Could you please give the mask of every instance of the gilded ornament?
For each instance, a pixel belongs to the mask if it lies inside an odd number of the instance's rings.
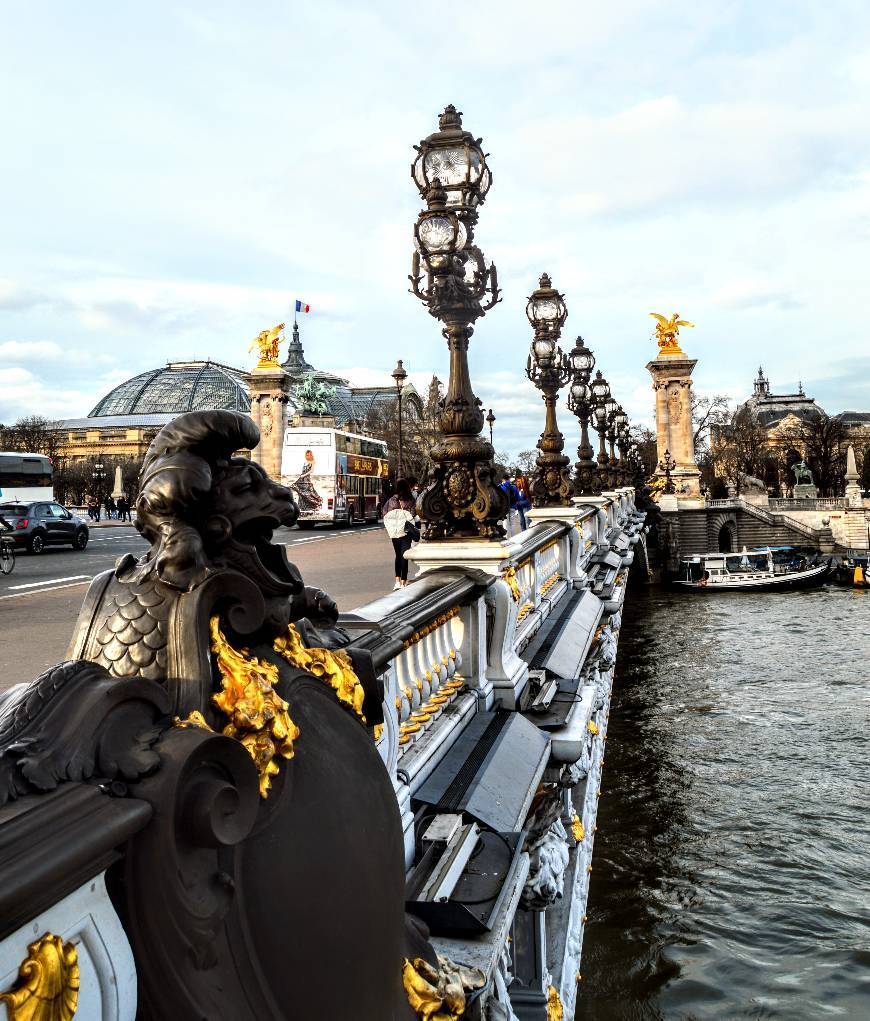
[[[211,647],[222,679],[222,692],[212,695],[211,701],[229,720],[221,734],[240,741],[250,754],[258,770],[260,795],[265,799],[271,787],[271,778],[279,773],[278,758],[291,759],[294,754],[293,743],[301,734],[287,712],[288,704],[273,689],[280,673],[277,666],[252,656],[247,649],[234,650],[221,630],[218,615],[210,620]],[[212,730],[201,712],[193,711],[184,722],[177,718],[174,724]]]
[[[590,734],[595,735],[599,734],[599,729],[597,725],[594,721],[590,719],[587,724],[587,728]]]
[[[517,570],[512,566],[508,566],[502,573],[503,578],[509,586],[514,602],[519,602],[521,594],[517,578]]]
[[[572,833],[577,844],[582,843],[585,838],[585,830],[582,822],[578,814],[575,812],[572,817]]]
[[[564,1017],[564,1009],[557,989],[551,984],[548,989],[547,1002],[547,1021],[563,1021]]]
[[[679,313],[674,313],[669,319],[657,313],[649,313],[657,322],[655,328],[656,337],[660,351],[660,356],[664,354],[684,354],[679,345],[678,336],[680,327],[692,328],[695,324],[680,319]]]
[[[5,1004],[9,1021],[70,1021],[77,1011],[80,976],[76,946],[70,942],[64,943],[61,937],[46,932],[42,937],[28,946],[28,955],[19,968],[19,975],[16,987],[0,994],[0,1003]]]
[[[259,354],[258,368],[279,368],[278,359],[279,355],[280,335],[284,328],[284,324],[282,323],[269,330],[261,331],[251,344],[249,351],[257,350]]]
[[[464,967],[441,955],[437,955],[438,967],[434,967],[422,958],[404,961],[402,977],[409,1004],[422,1021],[458,1021],[463,1015],[466,1005],[466,993],[485,985],[485,977],[480,970]]]
[[[288,625],[286,634],[277,638],[273,644],[274,650],[293,666],[307,671],[329,684],[342,704],[353,711],[362,723],[366,722],[362,709],[364,701],[364,690],[353,668],[350,658],[346,653],[319,648],[305,648],[295,627],[292,623]],[[411,693],[406,689],[409,699]]]

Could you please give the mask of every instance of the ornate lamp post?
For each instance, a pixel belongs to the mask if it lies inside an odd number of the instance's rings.
[[[625,437],[628,426],[628,418],[620,404],[615,417],[615,436],[616,444],[619,455],[616,462],[615,483],[618,487],[626,484],[625,471]]]
[[[606,406],[611,397],[609,385],[599,369],[591,385],[593,405],[593,425],[599,436],[599,451],[597,459],[598,469],[598,488],[599,492],[608,486],[609,459],[605,445],[605,437],[608,426],[608,414]]]
[[[493,412],[492,408],[490,408],[486,417],[486,421],[488,425],[489,429],[490,439],[490,443],[493,444],[493,427],[496,420],[496,417]]]
[[[479,436],[485,419],[471,386],[467,356],[472,324],[499,301],[496,266],[487,267],[482,252],[472,242],[480,207],[492,182],[480,141],[462,129],[461,114],[450,104],[439,118],[439,130],[419,143],[411,174],[426,203],[415,224],[411,290],[426,306],[431,315],[442,322],[450,354],[449,382],[438,424],[442,437],[430,453],[435,464],[426,489],[418,501],[418,510],[426,525],[426,538],[468,537],[497,538],[505,534],[499,522],[508,514],[508,497],[494,478],[492,445]]]
[[[396,366],[391,374],[397,390],[398,434],[397,465],[397,478],[403,478],[402,454],[403,450],[402,419],[402,391],[407,378],[407,373],[404,369],[402,360],[399,359]]]
[[[671,477],[671,473],[676,466],[676,462],[670,453],[669,449],[666,449],[664,456],[659,465],[659,470],[663,472],[665,481],[663,491],[666,494],[675,494],[675,487]]]
[[[596,468],[593,458],[594,451],[589,440],[588,426],[592,412],[592,390],[589,382],[595,363],[594,355],[585,345],[582,337],[578,336],[574,346],[568,356],[572,369],[572,377],[568,399],[568,408],[577,416],[581,426],[581,437],[578,449],[578,460],[575,466],[575,496],[590,495],[595,494]]]
[[[607,415],[606,430],[609,452],[607,476],[608,488],[613,490],[618,484],[616,477],[617,467],[617,461],[615,453],[616,419],[619,408],[618,402],[611,395],[604,404]]]
[[[545,426],[538,443],[539,453],[530,486],[532,501],[535,506],[566,506],[571,490],[568,468],[570,461],[563,453],[564,439],[557,425],[555,408],[559,390],[570,378],[571,364],[557,344],[567,315],[567,310],[562,295],[552,287],[549,276],[545,272],[540,279],[539,286],[528,299],[526,314],[534,330],[534,335],[526,368],[527,376],[542,393],[546,410]]]

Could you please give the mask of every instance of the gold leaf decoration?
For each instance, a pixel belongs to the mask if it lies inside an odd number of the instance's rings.
[[[275,691],[273,686],[279,675],[278,666],[251,656],[247,649],[236,650],[230,645],[221,629],[218,615],[210,620],[211,645],[222,680],[222,691],[212,696],[211,701],[229,719],[221,734],[239,740],[250,754],[258,770],[260,795],[265,799],[271,787],[271,778],[279,773],[278,758],[291,759],[294,754],[293,743],[301,734],[287,712],[288,704]],[[192,726],[212,730],[200,711],[193,711],[185,721],[175,719],[176,726]]]
[[[437,969],[421,958],[417,958],[412,962],[406,958],[403,967],[403,984],[411,1007],[423,1021],[458,1021],[463,1015],[466,1004],[466,992],[482,987],[485,983],[485,977],[479,969],[466,968],[439,954],[437,958],[438,965]]]
[[[366,720],[362,710],[364,699],[364,690],[353,668],[350,658],[346,653],[319,648],[306,648],[295,626],[291,622],[287,629],[286,635],[278,637],[274,642],[273,647],[275,651],[296,668],[308,671],[331,686],[340,703],[353,711],[365,725]]]
[[[558,991],[554,986],[550,985],[548,990],[547,1003],[547,1021],[563,1021],[564,1017],[564,1009]]]
[[[20,964],[18,983],[14,989],[0,994],[0,1002],[6,1005],[9,1021],[70,1021],[77,1011],[80,976],[76,947],[70,942],[64,943],[61,937],[46,932],[41,938],[28,946],[28,957]]]
[[[571,827],[574,838],[577,843],[582,843],[585,838],[585,830],[582,822],[578,814],[575,812],[572,817]]]
[[[588,722],[587,727],[590,734],[595,735],[599,734],[599,729],[597,725],[591,718]]]
[[[517,579],[517,570],[512,566],[508,566],[502,573],[503,577],[510,589],[514,602],[519,602],[521,595],[520,588]]]

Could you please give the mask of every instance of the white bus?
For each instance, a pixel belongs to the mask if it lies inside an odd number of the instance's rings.
[[[18,502],[27,503],[39,500],[53,501],[52,474],[52,466],[51,459],[44,455],[22,452],[0,452],[0,502]]]
[[[281,467],[282,483],[293,490],[300,511],[298,523],[300,528],[313,528],[316,523],[350,524],[356,521],[375,521],[378,515],[378,504],[383,484],[389,475],[386,442],[332,428],[331,427],[289,427],[285,432]]]

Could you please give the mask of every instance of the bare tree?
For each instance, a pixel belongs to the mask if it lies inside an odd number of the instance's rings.
[[[55,459],[60,447],[60,438],[51,421],[41,416],[34,415],[20,418],[13,426],[0,426],[0,448],[10,450],[43,454]]]
[[[702,452],[709,444],[711,429],[728,423],[731,418],[729,407],[729,398],[724,394],[708,395],[700,395],[692,391],[691,408],[694,433],[694,447],[696,455]]]
[[[763,477],[765,464],[769,452],[767,432],[749,409],[742,409],[734,414],[730,423],[714,429],[714,441],[711,453],[714,473],[733,485],[737,493],[741,492],[743,476]]]

